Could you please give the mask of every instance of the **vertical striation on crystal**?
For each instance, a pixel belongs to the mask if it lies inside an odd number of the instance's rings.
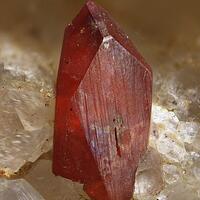
[[[134,185],[135,174],[139,160],[145,151],[148,143],[151,111],[152,81],[152,72],[150,67],[136,50],[132,43],[111,18],[106,11],[89,0],[74,20],[66,29],[64,39],[57,82],[55,131],[54,142],[53,173],[84,184],[84,189],[91,198],[95,200],[129,200],[132,196]]]

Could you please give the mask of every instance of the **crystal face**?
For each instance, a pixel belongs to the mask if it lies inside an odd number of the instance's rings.
[[[79,14],[67,28],[65,32],[64,40],[60,63],[57,82],[56,111],[54,145],[54,154],[53,171],[55,174],[84,184],[84,189],[91,198],[97,200],[129,200],[132,196],[134,185],[135,174],[140,157],[145,152],[148,142],[151,111],[152,79],[152,74],[150,66],[145,62],[127,37],[114,22],[106,11],[89,0]]]
[[[0,199],[5,200],[40,200],[44,200],[44,199],[29,183],[23,179],[12,180],[0,179]]]

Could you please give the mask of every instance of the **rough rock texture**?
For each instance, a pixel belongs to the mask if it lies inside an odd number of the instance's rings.
[[[0,169],[2,174],[9,176],[15,173],[27,162],[33,162],[43,153],[49,150],[51,146],[49,144],[52,137],[52,120],[53,118],[51,106],[53,99],[52,84],[53,86],[51,69],[47,67],[47,61],[44,56],[39,55],[39,52],[35,52],[27,49],[21,48],[18,46],[16,41],[12,39],[7,35],[0,35],[0,99],[0,128]]]
[[[12,180],[0,179],[0,199],[3,200],[44,200],[44,199],[29,183],[23,179]]]
[[[189,111],[195,101],[191,94],[197,93],[198,89],[188,90],[183,91],[183,89],[174,78],[162,78],[162,87],[157,87],[161,83],[159,77],[155,82],[156,93],[155,94],[156,104],[153,105],[152,112],[152,129],[150,137],[150,149],[145,156],[140,165],[136,177],[136,185],[135,198],[139,200],[152,200],[156,199],[161,200],[182,200],[193,199],[195,200],[200,199],[199,190],[200,179],[199,178],[200,148],[199,144],[200,140],[200,125],[197,119],[189,117],[190,112]],[[145,162],[147,167],[152,170],[146,170],[143,166]]]
[[[105,10],[98,6],[93,1],[88,1],[74,20],[66,29],[58,74],[56,97],[56,113],[55,126],[53,172],[56,174],[84,184],[84,189],[91,198],[95,200],[130,200],[133,192],[135,172],[140,158],[146,150],[149,137],[152,97],[152,74],[150,66],[146,63],[128,38],[120,29]]]

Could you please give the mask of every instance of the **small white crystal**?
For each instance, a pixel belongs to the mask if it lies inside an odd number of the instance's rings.
[[[0,179],[0,199],[3,200],[44,200],[44,199],[29,183],[23,179],[12,180]]]
[[[199,131],[199,124],[195,122],[180,122],[178,126],[178,136],[181,137],[182,141],[190,144],[194,141]]]
[[[163,186],[162,174],[161,169],[161,158],[158,152],[157,153],[154,149],[150,148],[146,153],[144,157],[141,161],[138,168],[136,176],[135,185],[135,195],[138,199],[142,199],[147,196],[154,195],[160,192]]]
[[[154,96],[154,102],[158,103],[166,108],[166,109],[171,110],[172,110],[177,114],[182,117],[188,116],[189,108],[189,106],[191,102],[191,98],[189,98],[185,92],[181,89],[180,85],[177,84],[177,77],[174,76],[174,74],[168,74],[168,76],[164,78],[160,74],[156,73],[155,72],[154,81],[154,91],[155,89]]]
[[[178,118],[174,113],[163,108],[161,106],[153,105],[152,112],[152,116],[153,124],[154,124],[153,128],[157,133],[156,139],[153,133],[150,139],[150,144],[156,148],[161,154],[167,158],[172,161],[179,162],[183,161],[187,155],[187,153],[185,149],[184,142],[179,138],[177,133],[178,131],[178,126],[180,122]]]
[[[175,182],[177,182],[181,175],[180,174],[178,167],[174,165],[170,164],[164,164],[163,167],[163,173],[164,181],[165,179],[166,183],[171,184]]]
[[[173,184],[168,185],[157,197],[158,200],[199,200],[197,191],[189,185],[184,182],[185,181],[181,181]]]
[[[162,177],[161,172],[158,171],[154,169],[150,169],[138,173],[137,176],[135,186],[135,194],[139,196],[145,196],[151,194],[151,195],[156,194],[162,189],[163,185]]]
[[[160,128],[167,129],[169,131],[175,131],[177,126],[179,122],[179,120],[177,116],[176,116],[174,112],[169,111],[166,109],[160,106],[154,104],[152,107],[152,119],[153,123],[160,125]]]
[[[179,162],[184,161],[187,155],[187,153],[185,149],[184,143],[178,141],[174,139],[172,138],[174,137],[170,137],[170,134],[169,134],[165,133],[167,134],[162,134],[156,142],[157,150],[167,158],[170,160],[175,162]]]

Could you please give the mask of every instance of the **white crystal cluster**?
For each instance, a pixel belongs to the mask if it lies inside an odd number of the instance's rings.
[[[28,162],[34,162],[42,154],[50,149],[51,145],[49,145],[52,135],[52,125],[53,115],[52,115],[53,89],[52,73],[50,68],[47,64],[47,59],[34,51],[30,49],[27,49],[18,45],[17,41],[11,38],[7,34],[6,36],[1,34],[0,39],[0,107],[0,173],[9,176],[15,174],[23,166]]]
[[[195,100],[190,98],[191,90],[184,91],[181,87],[178,90],[174,79],[162,80],[163,85],[156,92],[154,99],[154,104],[152,110],[152,128],[150,138],[150,147],[140,164],[136,177],[135,199],[142,200],[196,200],[200,199],[200,125],[197,119],[189,117],[189,110]]]

